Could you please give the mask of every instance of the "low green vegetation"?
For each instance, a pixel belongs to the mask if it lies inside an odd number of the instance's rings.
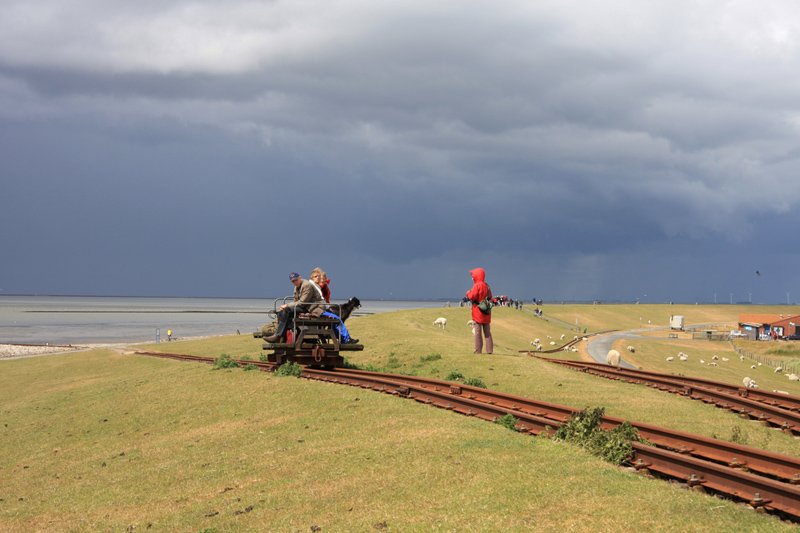
[[[541,438],[514,431],[514,416],[494,424],[373,391],[307,380],[282,379],[267,372],[211,371],[208,365],[96,350],[79,353],[0,362],[0,531],[322,531],[498,531],[557,530],[792,531],[794,527],[732,503],[625,471],[589,453],[596,448],[610,450],[611,461],[625,454],[615,441],[602,446]],[[588,410],[587,405],[603,405],[609,415],[740,442],[791,455],[800,455],[798,440],[714,407],[644,387],[596,378],[527,356],[532,338],[560,337],[570,331],[517,310],[500,308],[493,311],[494,355],[473,355],[466,308],[402,311],[351,319],[347,324],[366,349],[348,354],[349,364],[366,369],[393,366],[395,371],[462,381],[477,379],[490,388]],[[261,340],[243,335],[141,347],[149,349],[232,359],[259,358]],[[449,318],[447,331],[430,326],[437,315]]]
[[[554,436],[555,440],[568,442],[579,445],[591,453],[613,464],[620,465],[630,458],[633,450],[630,442],[641,442],[638,431],[626,421],[611,430],[603,430],[600,426],[605,409],[600,407],[586,409],[574,415],[565,423],[560,426]]]
[[[240,366],[237,361],[233,360],[229,354],[222,354],[215,359],[213,367],[215,369],[221,369],[236,368]]]
[[[302,375],[302,371],[303,367],[296,363],[290,361],[284,363],[277,368],[275,372],[275,376],[288,376],[299,377]]]
[[[517,418],[510,414],[507,414],[498,418],[495,422],[500,425],[503,426],[512,431],[517,431],[516,425],[518,422]]]

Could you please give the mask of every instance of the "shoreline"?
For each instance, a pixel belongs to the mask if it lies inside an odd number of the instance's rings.
[[[5,360],[11,360],[50,355],[66,354],[96,349],[103,349],[124,350],[133,346],[155,344],[151,341],[136,341],[134,342],[102,343],[60,344],[34,344],[12,343],[0,343],[0,361]],[[171,342],[194,340],[199,340],[216,337],[227,336],[225,335],[204,335],[200,336],[182,337]]]

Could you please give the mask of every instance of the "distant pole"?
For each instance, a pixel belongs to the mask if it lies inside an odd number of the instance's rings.
[[[155,338],[155,342],[156,344],[160,343],[160,328],[157,328],[156,331]]]
[[[733,302],[733,294],[731,291],[730,296],[730,303],[732,306]]]
[[[749,299],[749,303],[752,304],[752,294],[750,291],[748,294]]]
[[[786,294],[787,296],[787,305],[790,305],[790,293],[788,290]]]
[[[717,300],[717,294],[718,293],[714,292],[714,304],[716,305],[718,303]]]

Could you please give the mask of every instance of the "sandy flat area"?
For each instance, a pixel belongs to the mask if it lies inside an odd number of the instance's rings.
[[[9,344],[0,344],[0,359],[8,359],[69,352],[86,349],[89,346],[81,345],[31,345]]]

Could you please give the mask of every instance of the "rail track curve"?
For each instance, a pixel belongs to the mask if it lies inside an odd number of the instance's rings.
[[[631,422],[648,444],[634,442],[631,464],[636,470],[680,480],[691,486],[697,486],[748,504],[756,509],[769,511],[794,522],[800,522],[800,459],[719,440],[671,430],[639,422]],[[441,380],[349,369],[323,370],[303,366],[301,377],[309,379],[360,387],[398,396],[489,421],[495,421],[508,413],[517,419],[516,429],[534,435],[552,435],[555,429],[580,410],[565,406]],[[210,364],[216,361],[212,357],[156,352],[134,352],[137,354]],[[238,360],[241,365],[253,365],[264,371],[276,371],[276,365],[258,361]],[[603,417],[602,426],[608,430],[622,423],[621,418]]]

